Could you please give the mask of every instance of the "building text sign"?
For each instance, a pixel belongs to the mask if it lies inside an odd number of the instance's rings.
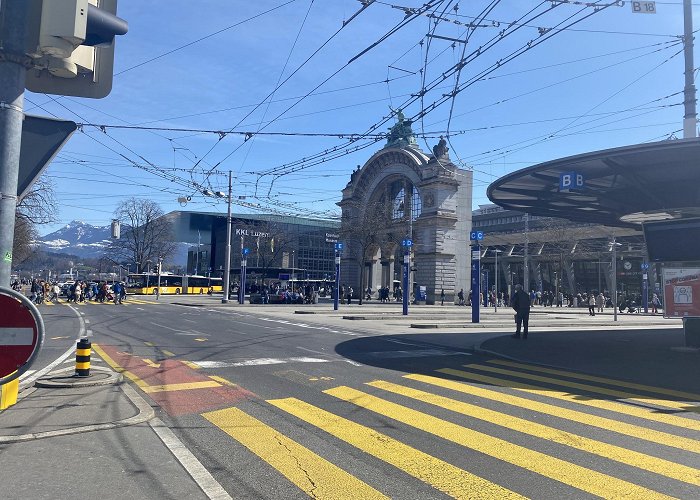
[[[631,3],[632,11],[633,13],[656,14],[655,1],[632,1]]]
[[[664,316],[669,318],[688,317],[700,317],[700,268],[664,268],[663,274],[664,294]]]

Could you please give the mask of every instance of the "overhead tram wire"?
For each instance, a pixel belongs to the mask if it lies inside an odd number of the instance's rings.
[[[356,14],[355,14],[325,41],[286,78],[277,86],[260,102],[235,125],[229,129],[229,133],[236,129],[241,123],[261,106],[300,70],[347,26],[361,13],[375,1],[372,0],[368,3],[364,4]],[[221,141],[221,139],[213,144],[211,148],[206,152],[203,157],[194,164],[193,169],[205,158],[212,152]],[[218,162],[209,172],[210,173],[220,164],[237,151],[242,145],[242,144],[237,147],[222,160]],[[308,94],[301,98],[303,100]]]
[[[595,106],[591,108],[588,112],[592,111],[612,98],[636,83],[674,58],[683,53],[683,49],[681,49],[642,75],[636,78],[622,88],[611,95]],[[568,129],[572,125],[581,118],[585,117],[588,113],[583,113],[569,124],[561,128],[554,132],[529,140],[534,142],[529,145],[520,147],[514,150],[507,151],[508,154],[532,147],[556,136],[563,131]],[[498,150],[493,150],[491,154],[496,151]],[[525,143],[529,141],[521,141]]]
[[[143,165],[120,152],[89,134],[85,133],[85,135],[107,149],[111,151],[128,162],[133,166],[154,175],[186,188],[191,189],[193,185],[192,181],[187,180],[174,175],[170,175],[161,168],[160,168],[113,137],[108,135],[109,138],[124,148],[144,161],[149,166]],[[253,210],[263,211],[267,211],[280,214],[289,215],[289,212],[283,212],[275,208],[275,204],[271,203],[267,206],[249,203],[241,200],[234,200],[234,203]],[[55,103],[82,119],[82,117],[59,102]],[[314,214],[311,212],[305,212],[298,211],[295,215],[302,216],[308,216]],[[162,192],[167,192],[168,188],[155,188]],[[148,186],[144,186],[154,190],[152,185]],[[199,190],[204,186],[198,185]],[[175,192],[172,194],[180,194]]]
[[[195,44],[224,32],[270,13],[297,1],[298,0],[288,0],[286,2],[238,22],[192,41],[165,52],[159,55],[127,68],[114,74],[115,77],[132,70],[150,63],[178,51],[191,46]]]
[[[303,30],[309,15],[314,4],[314,0],[310,0],[309,6],[297,32],[297,34],[293,43],[289,50],[287,57],[278,77],[275,88],[279,88],[282,78]],[[250,139],[250,144],[238,168],[239,173],[244,166],[255,142],[256,134],[262,130],[262,126],[271,106],[271,101],[275,94],[273,93],[267,103],[267,105],[259,122],[257,125],[257,130]]]
[[[276,175],[277,173],[292,172],[304,169],[314,165],[335,159],[338,150],[349,147],[354,141],[324,150],[319,153],[261,172],[259,175]],[[563,30],[559,29],[540,36],[540,39],[529,43],[509,55],[506,62],[510,62],[518,56],[554,36]],[[478,79],[488,75],[498,69],[504,64],[502,60],[484,70],[476,77],[460,87],[460,92],[472,84]],[[453,67],[432,81],[427,88],[432,90],[452,75],[457,68]],[[420,113],[412,117],[412,121],[436,109],[441,103],[437,101],[427,109],[421,109]],[[420,99],[420,95],[417,94],[406,100],[400,107],[404,110],[411,104]],[[366,133],[371,133],[388,121],[390,117],[386,117],[381,121],[372,125]],[[577,20],[572,21],[568,26],[573,26],[594,14],[592,13]],[[507,37],[511,32],[506,32],[502,35],[490,41],[495,43]],[[372,144],[365,144],[361,146],[352,147],[353,151],[366,148]],[[469,56],[475,58],[483,52],[476,51]],[[460,61],[457,65],[463,64],[468,61]]]
[[[329,81],[361,56],[365,54],[378,45],[379,41],[376,41],[356,55],[347,62],[340,68],[325,79],[305,95],[294,103],[268,123],[263,129],[280,118],[289,111],[299,104],[305,99],[322,86]],[[385,40],[390,36],[417,18],[417,14],[406,17],[379,40],[381,41]],[[418,10],[427,10],[433,7],[434,3],[438,5],[445,0],[432,0],[424,5]],[[240,145],[220,161],[219,163],[223,162],[236,152],[241,147]],[[266,170],[258,174],[260,177],[270,175]],[[372,4],[368,3],[363,8]]]

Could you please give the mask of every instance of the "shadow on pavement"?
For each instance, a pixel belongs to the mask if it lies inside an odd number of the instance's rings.
[[[482,385],[564,393],[576,400],[636,400],[630,404],[645,404],[645,400],[700,401],[700,352],[684,350],[683,330],[677,329],[531,332],[527,340],[514,339],[507,335],[485,337],[475,348],[466,347],[466,336],[462,334],[393,335],[366,337],[349,340],[336,346],[337,354],[362,364],[402,372]],[[678,405],[675,409],[654,411],[672,413],[692,412],[700,414],[700,408]]]

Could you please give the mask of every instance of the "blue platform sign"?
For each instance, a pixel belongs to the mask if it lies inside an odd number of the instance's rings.
[[[334,244],[335,250],[341,251],[342,249],[343,251],[343,243],[341,242],[337,242]]]
[[[410,239],[406,239],[402,240],[402,246],[405,247],[409,247],[413,246],[413,241]]]
[[[248,248],[243,248],[242,253],[244,255],[246,255],[250,253],[250,249]]]
[[[483,240],[484,236],[484,235],[483,231],[471,231],[470,234],[470,240],[473,240],[478,241]]]
[[[559,191],[565,191],[579,190],[585,188],[585,182],[583,174],[575,172],[564,172],[560,174],[559,187]]]
[[[649,268],[649,264],[645,262],[644,261],[641,265],[641,269],[644,270],[648,270]]]

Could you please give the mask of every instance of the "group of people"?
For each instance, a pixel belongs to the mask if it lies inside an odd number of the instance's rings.
[[[33,279],[29,289],[31,301],[36,304],[41,304],[48,301],[56,303],[59,302],[59,297],[63,291],[66,296],[66,302],[71,303],[82,303],[86,301],[93,301],[103,303],[107,301],[112,301],[116,304],[122,304],[126,296],[126,286],[120,282],[116,282],[110,286],[106,281],[99,282],[88,282],[80,280],[70,284],[62,290],[58,282],[51,282],[39,279]],[[13,289],[20,291],[22,286],[18,281],[12,284]]]

